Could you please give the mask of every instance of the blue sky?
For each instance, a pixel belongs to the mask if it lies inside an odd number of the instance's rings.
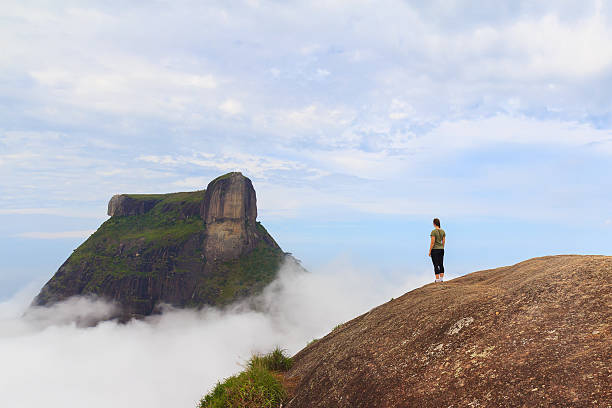
[[[104,2],[70,1],[5,1],[0,12],[0,298],[8,298],[23,286],[47,280],[71,251],[106,219],[106,201],[115,193],[167,192],[201,189],[216,175],[238,169],[253,180],[258,194],[259,217],[283,247],[314,268],[340,256],[372,268],[372,273],[420,273],[431,269],[426,254],[431,218],[439,216],[448,234],[447,268],[455,274],[516,262],[534,256],[559,253],[610,253],[612,248],[612,164],[612,8],[603,1],[502,1],[478,6],[466,1],[208,1]]]

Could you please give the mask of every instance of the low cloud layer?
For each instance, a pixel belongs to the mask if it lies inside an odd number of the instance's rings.
[[[209,309],[200,311],[168,310],[161,315],[123,325],[112,322],[104,322],[95,327],[83,328],[74,323],[75,318],[82,322],[89,317],[99,317],[111,312],[109,304],[89,299],[74,299],[50,309],[38,309],[23,315],[32,296],[32,290],[22,292],[9,301],[0,304],[0,390],[4,407],[117,407],[190,407],[219,380],[238,371],[252,353],[268,351],[278,344],[292,354],[303,348],[307,342],[328,332],[336,325],[350,319],[391,298],[399,296],[414,286],[424,283],[426,277],[386,277],[356,269],[341,261],[314,273],[300,274],[290,265],[283,267],[277,280],[259,297],[250,302],[238,304],[224,311]]]

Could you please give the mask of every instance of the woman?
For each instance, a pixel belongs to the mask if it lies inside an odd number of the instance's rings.
[[[435,282],[443,282],[444,272],[443,262],[445,242],[445,232],[440,226],[440,221],[438,218],[434,218],[433,222],[434,228],[430,234],[431,238],[430,248],[429,251],[429,255],[432,259],[434,267],[435,278]]]

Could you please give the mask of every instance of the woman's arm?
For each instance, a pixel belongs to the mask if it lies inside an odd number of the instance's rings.
[[[429,255],[431,258],[431,250],[432,250],[435,243],[435,237],[433,236],[431,236],[431,241],[429,251]]]
[[[445,245],[445,235],[442,240],[442,244],[444,248]]]

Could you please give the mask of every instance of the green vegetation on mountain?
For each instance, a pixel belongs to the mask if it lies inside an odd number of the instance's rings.
[[[285,255],[264,244],[260,244],[259,246],[247,254],[237,259],[218,264],[215,271],[201,277],[199,288],[196,298],[207,298],[213,296],[217,299],[216,305],[224,305],[230,303],[237,298],[241,298],[259,292],[274,279],[282,261]]]
[[[193,214],[188,211],[189,207],[200,202],[204,194],[204,190],[190,193],[179,193],[147,195],[129,195],[134,199],[148,201],[155,199],[156,205],[146,214],[123,217],[111,217],[70,256],[68,262],[76,266],[83,266],[83,264],[95,264],[97,267],[92,276],[92,284],[101,280],[107,274],[122,277],[133,275],[148,276],[156,273],[160,267],[166,267],[168,260],[176,260],[179,265],[189,261],[200,262],[202,254],[201,249],[196,247],[181,254],[182,259],[177,259],[178,249],[191,239],[202,240],[204,235],[205,226],[199,214]],[[157,256],[164,250],[168,251],[167,259]],[[180,267],[174,269],[178,273],[182,272]]]
[[[109,203],[109,219],[81,245],[77,248],[42,290],[35,300],[36,305],[51,304],[74,295],[97,295],[120,303],[123,317],[152,314],[161,302],[178,307],[222,306],[259,292],[275,278],[282,261],[287,256],[259,222],[255,220],[257,215],[255,192],[250,181],[239,173],[230,173],[213,180],[207,190],[162,194],[126,194],[114,196]],[[209,216],[208,224],[204,218],[205,213]]]

